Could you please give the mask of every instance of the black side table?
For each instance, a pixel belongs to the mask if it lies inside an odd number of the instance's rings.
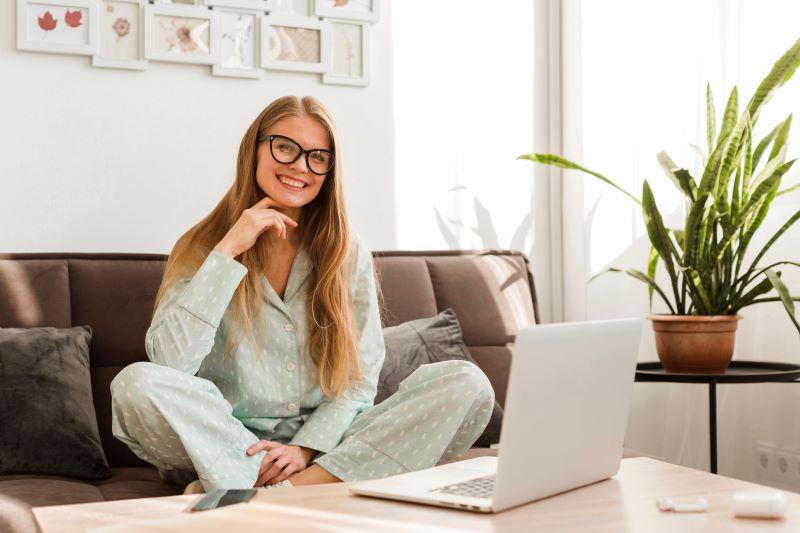
[[[723,384],[782,382],[794,382],[800,380],[800,365],[784,363],[743,361],[732,361],[725,374],[699,374],[667,373],[659,362],[646,362],[638,363],[635,378],[635,382],[669,382],[692,383],[707,383],[709,387],[709,422],[710,444],[710,472],[717,475],[717,432],[716,409],[716,384]]]

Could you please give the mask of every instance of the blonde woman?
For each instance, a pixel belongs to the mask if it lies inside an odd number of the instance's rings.
[[[145,342],[150,362],[135,363],[122,370],[111,383],[113,433],[143,459],[157,467],[163,480],[189,485],[187,492],[224,488],[297,485],[369,479],[430,467],[441,459],[460,455],[471,446],[487,425],[495,397],[486,376],[474,365],[459,360],[422,366],[402,383],[398,392],[377,406],[372,406],[385,353],[371,253],[350,234],[346,213],[339,146],[332,118],[317,99],[288,96],[275,101],[262,111],[246,132],[239,148],[236,180],[213,211],[180,238],[170,254]]]

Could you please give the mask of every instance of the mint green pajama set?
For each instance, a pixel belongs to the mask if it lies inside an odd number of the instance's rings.
[[[465,361],[449,361],[421,366],[401,384],[397,392],[377,406],[372,406],[385,353],[371,254],[361,242],[355,239],[356,264],[351,289],[354,316],[359,334],[357,346],[364,381],[338,398],[325,398],[319,387],[315,365],[304,349],[309,326],[305,315],[310,261],[302,247],[293,261],[283,300],[279,297],[262,273],[267,309],[258,328],[266,329],[264,345],[252,346],[245,338],[227,363],[222,360],[228,324],[227,308],[237,287],[248,271],[244,264],[213,250],[194,275],[169,286],[156,311],[144,342],[150,362],[137,362],[123,369],[111,383],[113,434],[144,460],[156,466],[163,480],[183,484],[199,478],[205,489],[253,487],[256,482],[264,451],[248,457],[246,449],[261,438],[319,450],[313,461],[343,481],[373,479],[434,466],[440,460],[457,456],[469,449],[487,425],[495,399],[489,380],[477,366]]]

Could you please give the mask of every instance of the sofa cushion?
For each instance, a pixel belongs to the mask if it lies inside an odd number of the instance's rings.
[[[91,479],[109,477],[109,467],[100,442],[92,395],[89,368],[89,348],[92,332],[88,325],[70,328],[41,327],[37,328],[0,328],[0,379],[3,389],[0,399],[0,473],[52,474]]]
[[[475,363],[463,341],[458,319],[450,308],[435,316],[411,321],[392,327],[384,328],[384,338],[386,349],[386,357],[380,374],[375,404],[380,403],[398,390],[400,383],[409,376],[421,365],[451,360],[466,360]],[[502,409],[496,401],[495,406],[488,424],[483,433],[474,443],[478,446],[486,446],[498,442],[502,420]]]

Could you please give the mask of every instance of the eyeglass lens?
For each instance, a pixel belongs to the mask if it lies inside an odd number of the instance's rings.
[[[284,137],[276,136],[272,138],[271,147],[272,154],[275,160],[283,164],[288,164],[294,162],[299,158],[303,151],[299,144],[292,140]],[[326,151],[317,149],[319,150],[310,150],[305,153],[307,166],[313,172],[317,174],[325,174],[331,169],[333,161],[332,154]]]

